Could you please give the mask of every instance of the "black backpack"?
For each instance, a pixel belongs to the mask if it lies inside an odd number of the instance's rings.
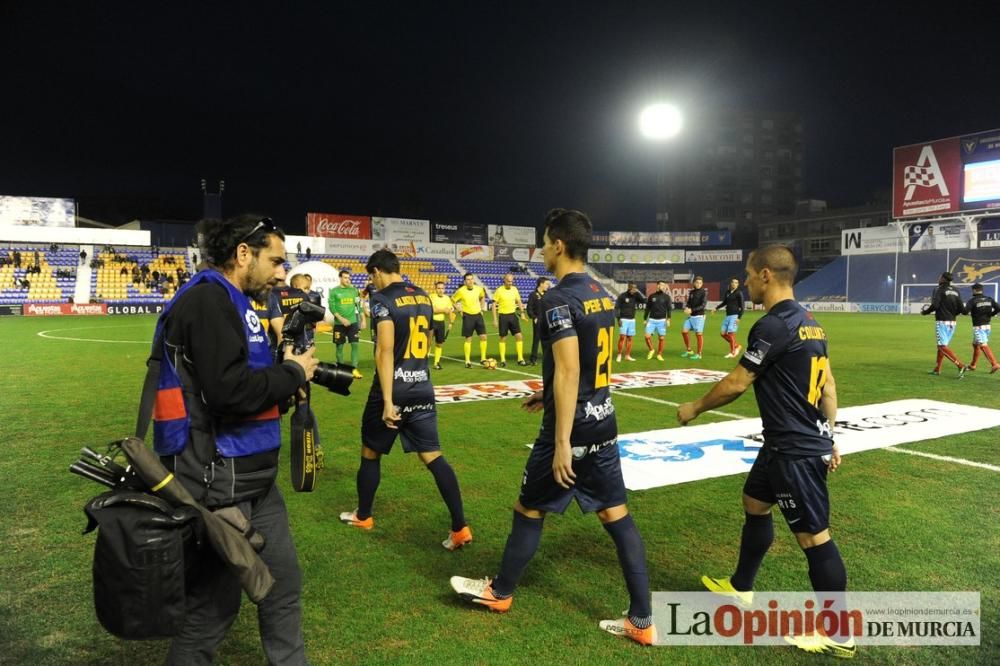
[[[202,540],[202,520],[197,510],[188,506],[174,507],[159,497],[146,493],[127,490],[116,490],[96,496],[83,508],[90,520],[84,534],[99,526],[95,547],[93,567],[94,602],[97,616],[102,626],[112,634],[124,639],[164,639],[176,635],[182,627],[186,612],[186,581],[191,579],[191,570],[196,564]]]

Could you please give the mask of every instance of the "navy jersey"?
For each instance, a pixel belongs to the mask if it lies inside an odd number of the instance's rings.
[[[281,313],[281,316],[288,316],[291,312],[291,310],[305,299],[306,295],[303,290],[292,288],[287,286],[273,288],[272,292],[277,298]]]
[[[425,291],[407,282],[395,282],[378,291],[372,291],[370,307],[373,329],[377,329],[382,322],[391,321],[394,327],[394,359],[393,403],[400,407],[421,406],[427,409],[434,409],[434,392],[428,369],[427,355],[430,348],[430,334],[432,326],[433,308],[430,299]],[[369,399],[382,400],[377,367]]]
[[[742,291],[738,288],[735,290],[727,291],[722,300],[716,307],[715,311],[725,307],[725,312],[727,316],[735,315],[741,318],[744,312],[744,297]]]
[[[740,361],[740,365],[756,375],[754,391],[763,425],[765,445],[778,452],[798,456],[826,455],[832,452],[831,424],[819,409],[823,386],[829,374],[826,332],[809,312],[792,299],[776,303],[749,331],[746,351]]]
[[[639,292],[632,293],[626,290],[620,294],[615,305],[615,311],[618,318],[625,319],[634,319],[636,310],[642,308],[646,301],[645,297]]]
[[[983,295],[975,295],[965,305],[964,313],[971,315],[973,326],[981,326],[990,324],[991,318],[997,314],[1000,314],[1000,305],[991,297]]]
[[[692,288],[689,292],[685,307],[691,310],[690,316],[700,316],[705,314],[705,310],[707,303],[707,290],[703,287],[701,288]]]
[[[667,319],[671,318],[672,306],[671,296],[667,293],[656,291],[647,297],[646,316],[647,319]]]
[[[580,370],[576,409],[571,435],[571,444],[581,445],[607,441],[617,436],[617,426],[610,391],[612,346],[614,338],[615,303],[600,284],[585,273],[572,273],[564,277],[542,297],[539,322],[540,336],[543,347],[543,396],[544,412],[538,440],[543,443],[555,443],[555,404],[553,386],[555,374],[555,363],[551,348],[554,343],[571,336],[578,337]]]
[[[922,314],[927,314],[934,313],[936,321],[955,321],[958,315],[962,314],[964,310],[964,306],[959,293],[954,287],[949,284],[948,285],[938,286],[933,292],[931,304],[927,306],[922,310]]]

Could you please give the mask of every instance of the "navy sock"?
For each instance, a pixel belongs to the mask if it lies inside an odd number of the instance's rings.
[[[803,549],[809,564],[809,575],[814,591],[846,591],[847,577],[845,566],[835,543],[832,539],[821,545]]]
[[[512,529],[507,540],[501,563],[500,572],[493,581],[492,588],[495,594],[500,597],[504,597],[512,595],[523,573],[536,551],[540,542],[544,518],[530,518],[514,510]]]
[[[774,538],[773,522],[771,514],[757,515],[747,513],[742,531],[738,566],[730,581],[735,590],[746,591],[752,590],[759,567]]]
[[[847,578],[846,569],[838,549],[832,539],[821,545],[803,549],[809,564],[809,575],[813,588],[817,593],[818,608],[829,609],[838,614],[846,609],[846,597]],[[842,642],[851,639],[851,630],[850,623],[845,623],[839,627],[837,635],[831,636],[835,641]]]
[[[372,508],[376,492],[380,482],[380,458],[372,460],[362,457],[360,466],[356,477],[358,501],[357,517],[362,520],[366,519],[372,515]]]
[[[644,542],[630,514],[620,519],[603,525],[614,541],[630,598],[629,616],[636,626],[652,616],[649,582]]]
[[[467,525],[464,515],[462,499],[458,481],[453,469],[442,454],[427,465],[427,469],[432,473],[439,491],[451,515],[451,531],[457,532]]]

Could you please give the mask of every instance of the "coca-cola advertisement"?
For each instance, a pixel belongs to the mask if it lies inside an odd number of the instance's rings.
[[[364,239],[371,239],[371,217],[367,216],[321,213],[307,213],[307,233],[311,236],[331,238]]]

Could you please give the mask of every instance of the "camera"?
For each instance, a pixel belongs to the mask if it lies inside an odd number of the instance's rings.
[[[285,349],[292,347],[295,354],[301,354],[314,345],[312,333],[316,323],[323,320],[326,309],[321,305],[319,293],[308,292],[304,300],[297,305],[286,318],[282,330],[283,344],[276,351],[276,361],[280,363]],[[334,393],[347,396],[353,379],[353,367],[346,364],[320,362],[311,381]]]

